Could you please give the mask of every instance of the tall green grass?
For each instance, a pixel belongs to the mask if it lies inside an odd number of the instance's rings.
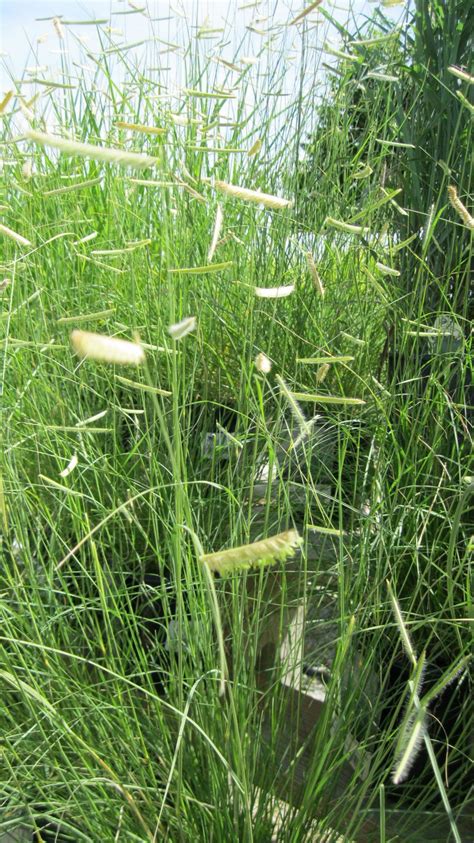
[[[258,688],[258,641],[271,612],[284,632],[287,608],[305,602],[313,651],[304,658],[319,665],[323,639],[333,652],[324,713],[311,740],[298,806],[286,813],[277,839],[420,840],[462,840],[469,800],[467,784],[472,738],[469,722],[469,645],[471,530],[472,365],[468,291],[453,299],[451,273],[458,265],[458,234],[462,234],[465,273],[473,240],[447,202],[445,179],[434,187],[420,253],[402,236],[400,222],[414,209],[396,176],[417,166],[411,151],[385,143],[408,140],[395,132],[404,84],[376,78],[401,73],[410,60],[410,15],[399,30],[378,11],[369,24],[347,30],[323,12],[325,27],[313,27],[312,16],[262,37],[255,65],[238,63],[255,47],[247,34],[232,53],[205,38],[183,20],[176,69],[186,90],[173,90],[154,42],[143,65],[101,30],[102,52],[88,57],[93,75],[62,58],[62,88],[36,86],[42,94],[29,117],[34,130],[157,157],[154,168],[138,171],[60,153],[21,138],[26,125],[19,92],[6,108],[3,120],[3,223],[33,245],[2,236],[2,316],[1,659],[0,831],[52,821],[74,840],[271,840],[276,794],[289,797],[296,774],[293,766],[282,777],[276,746],[294,733],[300,714],[288,721],[281,666]],[[294,560],[209,581],[199,555],[263,539],[295,526],[304,542]],[[147,366],[124,369],[75,357],[68,337],[74,327],[142,342]],[[300,403],[307,419],[319,414],[323,437],[310,436],[283,457],[281,441],[302,424],[287,392],[322,396]],[[390,776],[413,733],[421,708],[429,735],[405,782],[394,786]],[[217,192],[216,180],[290,199],[294,207],[272,211]],[[422,251],[435,239],[442,228],[447,270],[436,277],[436,303],[424,299],[435,272]],[[170,337],[167,326],[195,315],[198,329],[177,342]],[[326,38],[337,33],[354,60],[337,59],[323,50]],[[295,284],[288,298],[259,299],[254,288]],[[209,269],[208,257],[218,205],[223,209],[222,235]],[[137,134],[114,125],[121,122],[164,128],[163,135]],[[267,462],[279,481],[262,492],[259,474]],[[232,675],[222,696],[222,635]],[[323,374],[308,358],[344,356]],[[363,228],[359,235],[331,226],[328,217]],[[459,187],[463,203],[470,207],[465,160]],[[315,286],[307,253],[313,254],[324,290]],[[214,450],[202,448],[205,434],[222,433]],[[273,363],[267,375],[254,365],[260,352]],[[287,54],[293,37],[300,51],[296,68]],[[355,773],[341,784],[341,768],[350,759]],[[60,476],[75,454],[78,464],[67,477]],[[327,404],[327,396],[366,402]],[[438,682],[442,693],[426,702]],[[403,653],[408,634],[413,656]],[[59,189],[93,181],[67,193]],[[326,83],[319,73],[330,62]]]

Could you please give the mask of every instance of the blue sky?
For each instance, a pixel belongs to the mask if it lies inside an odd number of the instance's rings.
[[[12,87],[9,78],[9,73],[18,79],[26,66],[47,68],[43,73],[52,79],[60,61],[59,50],[68,47],[73,58],[78,58],[70,39],[61,43],[54,30],[51,20],[37,20],[62,15],[65,20],[85,20],[93,18],[109,18],[113,27],[122,30],[124,42],[135,41],[148,36],[150,23],[142,14],[133,10],[132,6],[147,6],[151,16],[163,20],[154,24],[166,38],[170,25],[163,19],[170,15],[170,5],[168,0],[89,0],[0,0],[0,47],[3,57],[0,63],[0,94]],[[270,16],[276,21],[286,22],[291,14],[296,14],[308,4],[311,0],[264,0],[251,8],[241,9],[252,0],[171,0],[172,9],[182,12],[188,19],[191,25],[202,24],[208,15],[212,24],[218,27],[226,20],[232,23],[234,38],[245,31],[245,27],[255,18]],[[359,18],[373,11],[374,5],[367,0],[323,0],[325,7],[341,20],[346,21],[350,13]],[[92,49],[97,45],[95,27],[89,26],[70,27],[76,34],[89,39],[88,44]],[[45,41],[38,43],[37,39],[43,37]],[[401,14],[398,6],[396,15]]]

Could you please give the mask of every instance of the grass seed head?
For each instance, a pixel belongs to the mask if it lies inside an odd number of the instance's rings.
[[[216,215],[212,238],[207,257],[209,263],[211,262],[216,250],[218,243],[223,221],[223,213],[221,205],[218,205]]]
[[[426,713],[422,710],[408,722],[406,728],[402,737],[403,741],[400,757],[392,774],[392,782],[396,785],[406,780],[408,776],[421,747],[426,730]]]
[[[192,316],[193,317],[187,317],[177,323],[173,324],[168,327],[168,332],[172,338],[172,339],[176,341],[181,339],[196,329],[197,323],[196,317]]]
[[[256,287],[255,292],[256,296],[262,298],[283,298],[287,297],[293,293],[295,288],[294,284],[290,285],[280,286],[270,288],[266,288]]]
[[[305,8],[294,18],[290,21],[289,25],[295,25],[305,18],[308,15],[315,10],[321,4],[322,0],[314,0],[316,1]]]
[[[357,180],[358,179],[363,179],[368,177],[374,172],[371,166],[367,164],[367,165],[359,169],[352,174],[352,178]]]
[[[3,224],[0,223],[0,233],[6,236],[11,239],[19,245],[26,246],[32,246],[32,243],[26,238]]]
[[[376,267],[382,274],[397,277],[401,275],[399,271],[380,262],[376,262]]]
[[[449,66],[447,71],[462,81],[470,84],[474,84],[474,76],[470,74],[465,70],[456,66]]]
[[[263,374],[267,374],[271,371],[272,365],[271,361],[269,359],[265,354],[260,352],[255,359],[255,365],[258,371]]]
[[[459,198],[455,187],[452,185],[448,187],[448,195],[450,203],[463,221],[467,228],[473,231],[474,229],[474,217],[471,216],[468,211]]]
[[[317,383],[321,383],[326,377],[328,373],[330,368],[330,364],[326,363],[320,366],[316,372],[315,377]]]
[[[364,235],[369,233],[369,229],[370,228],[347,223],[328,216],[325,220],[325,224],[338,230],[351,234],[364,234]]]
[[[14,94],[15,93],[11,90],[9,91],[8,91],[0,102],[0,114],[4,113],[8,104],[12,98]]]
[[[258,154],[262,147],[262,141],[258,138],[248,151],[248,156],[250,157],[254,156]]]
[[[315,288],[321,297],[324,297],[325,291],[315,262],[312,253],[308,251],[306,254],[307,263],[313,282]]]
[[[59,17],[54,17],[53,20],[53,26],[59,40],[64,40],[65,32],[64,33],[64,28]]]
[[[263,205],[265,207],[276,210],[292,207],[294,203],[290,200],[268,194],[258,191],[252,190],[222,181],[217,180],[213,183],[216,189],[225,194],[241,200]]]
[[[150,167],[157,162],[157,158],[140,153],[130,152],[124,150],[74,141],[50,134],[27,129],[25,136],[39,145],[52,147],[67,155],[75,155],[106,163],[114,163],[123,166],[129,166],[135,168],[145,168]]]
[[[74,469],[78,463],[78,459],[77,454],[74,454],[71,459],[67,466],[60,472],[59,477],[66,478]]]
[[[82,358],[89,358],[95,360],[118,365],[138,365],[144,362],[145,356],[142,346],[137,343],[103,335],[75,329],[70,336],[72,346],[77,355]]]
[[[282,377],[278,374],[276,378],[280,391],[285,397],[289,405],[291,411],[299,427],[300,433],[302,430],[306,434],[309,430],[307,421],[305,415],[298,402]]]
[[[221,574],[227,574],[250,568],[256,565],[266,565],[273,564],[278,560],[283,561],[294,554],[295,550],[302,542],[297,530],[292,529],[263,540],[239,547],[204,555],[201,558],[201,562],[207,565],[211,571],[215,571]]]
[[[22,167],[22,175],[25,180],[30,180],[33,172],[32,163],[30,159],[27,159],[24,163]]]

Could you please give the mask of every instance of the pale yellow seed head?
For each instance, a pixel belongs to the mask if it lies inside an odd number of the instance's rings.
[[[302,10],[295,18],[291,20],[289,25],[294,25],[300,22],[304,18],[312,12],[321,4],[322,0],[315,0],[315,1]]]
[[[145,356],[142,346],[136,343],[116,338],[75,329],[70,336],[72,346],[77,355],[82,358],[86,358],[118,365],[138,365],[144,362]]]
[[[373,170],[371,166],[367,164],[367,165],[354,172],[352,176],[353,179],[363,179],[368,177],[372,174]]]
[[[74,155],[108,163],[114,163],[123,166],[129,166],[135,168],[147,168],[156,163],[158,159],[141,153],[136,153],[114,148],[73,141],[50,134],[29,129],[24,133],[27,138],[42,146],[50,146],[65,154]]]
[[[54,19],[53,17],[53,26],[57,35],[59,39],[60,40],[64,40],[64,30],[63,26],[59,17],[55,17]]]
[[[31,160],[27,159],[24,163],[22,167],[22,175],[25,180],[27,180],[31,179],[33,171],[32,164]]]
[[[295,550],[301,545],[301,539],[296,529],[292,529],[277,535],[243,546],[201,556],[201,562],[207,565],[211,571],[217,571],[223,575],[250,568],[255,565],[265,565],[272,564],[279,560],[284,561],[290,556],[294,555]]]
[[[218,205],[217,209],[212,238],[207,258],[209,263],[211,262],[214,256],[219,240],[219,238],[223,222],[223,214],[221,205]]]
[[[28,122],[32,122],[35,116],[32,110],[22,98],[18,99],[20,110],[25,118]]]
[[[185,318],[178,323],[173,324],[168,327],[168,332],[172,338],[176,341],[181,339],[196,329],[197,323],[196,317],[193,316]]]
[[[452,185],[447,187],[449,200],[452,206],[457,212],[468,229],[474,230],[474,218],[470,214],[459,198],[455,187]]]
[[[400,272],[397,270],[380,262],[376,262],[376,267],[382,274],[391,276],[396,277],[400,276]]]
[[[0,224],[0,233],[14,241],[18,244],[24,246],[30,246],[32,245],[30,241],[22,235],[14,231],[8,227],[3,224]]]
[[[280,286],[270,288],[266,288],[256,287],[255,292],[256,296],[262,298],[283,298],[287,297],[293,293],[295,288],[294,284],[290,285]]]
[[[11,89],[10,91],[7,92],[3,98],[0,103],[0,114],[3,114],[8,104],[12,98],[14,93]]]
[[[258,138],[248,151],[248,155],[250,156],[254,156],[258,154],[262,147],[262,141]]]
[[[271,361],[269,359],[265,354],[260,352],[255,359],[255,365],[258,371],[263,374],[267,374],[271,371],[272,365]]]
[[[316,289],[321,297],[324,297],[325,291],[320,277],[318,271],[315,261],[311,252],[307,252],[306,255],[308,267],[312,278],[315,289]]]
[[[71,459],[67,466],[60,472],[60,477],[65,478],[74,470],[78,463],[78,459],[77,454],[74,454]]]
[[[294,203],[290,200],[231,184],[218,180],[214,182],[215,188],[223,193],[241,200],[263,205],[265,207],[276,210],[292,207]]]
[[[321,383],[326,377],[328,373],[330,368],[330,364],[326,363],[320,366],[316,372],[315,377],[317,383]]]
[[[369,233],[369,228],[352,224],[347,223],[328,216],[325,220],[325,224],[332,227],[336,228],[338,230],[352,234],[364,234],[364,235]]]

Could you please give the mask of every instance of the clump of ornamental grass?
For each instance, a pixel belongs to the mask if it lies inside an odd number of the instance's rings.
[[[72,839],[256,840],[277,833],[279,841],[313,839],[315,817],[323,832],[353,840],[463,835],[470,734],[467,722],[469,578],[472,544],[467,463],[473,446],[468,399],[472,356],[466,270],[471,263],[469,166],[461,156],[471,79],[455,45],[443,36],[442,74],[431,61],[413,61],[409,10],[397,25],[382,9],[368,26],[332,17],[326,5],[300,3],[256,23],[254,9],[239,9],[238,22],[191,23],[173,12],[161,31],[131,2],[125,20],[141,23],[143,45],[120,36],[114,21],[44,21],[45,32],[62,48],[58,59],[43,59],[44,37],[35,46],[38,57],[21,82],[16,70],[1,102],[2,165],[0,392],[2,396],[0,621],[1,836],[23,826],[38,836],[45,821]],[[440,98],[452,108],[452,137],[433,124],[434,136],[447,147],[435,157],[451,169],[422,164],[434,147],[412,135],[430,78],[408,82],[419,66],[430,67]],[[262,635],[271,620],[275,640],[284,641],[295,604],[299,618],[284,646],[292,653],[285,666],[276,652],[265,694],[257,684]],[[318,704],[300,704],[302,668],[326,666]],[[290,801],[289,778],[302,782],[298,800],[272,832],[275,789]],[[280,460],[289,414],[296,433],[287,455],[299,463],[291,478]],[[407,654],[408,680],[396,685],[401,636]],[[311,727],[303,748],[295,724]]]

